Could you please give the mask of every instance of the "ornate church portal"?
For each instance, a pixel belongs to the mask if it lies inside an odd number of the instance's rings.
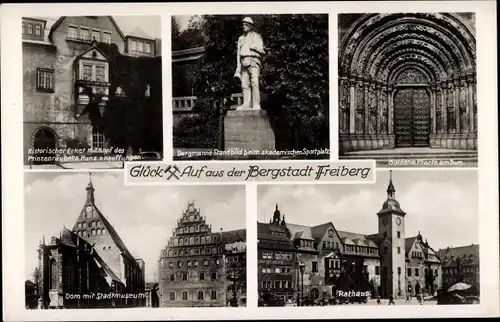
[[[389,149],[401,147],[425,147],[447,149],[477,150],[476,58],[476,45],[474,30],[463,16],[437,13],[373,14],[360,15],[355,21],[350,14],[345,22],[339,50],[339,137],[340,153],[364,150]]]

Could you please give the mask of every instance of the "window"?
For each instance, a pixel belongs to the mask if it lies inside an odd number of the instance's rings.
[[[176,297],[174,292],[170,292],[170,296],[169,296],[171,301],[175,301],[175,299]]]
[[[220,264],[220,260],[218,258],[216,261],[216,265],[219,265]]]
[[[187,264],[188,267],[191,267],[192,265],[191,261],[188,261]]]
[[[183,294],[182,297],[183,301],[187,301],[188,299],[188,292],[185,291],[181,294]]]
[[[183,273],[182,276],[183,281],[187,281],[188,279],[188,274],[187,273]]]
[[[173,268],[173,263],[171,262],[169,262],[169,267],[172,268]]]
[[[105,139],[103,134],[99,132],[94,128],[93,127],[92,136],[92,148],[96,149],[97,148],[104,148],[104,143]]]
[[[388,252],[388,248],[386,247],[384,247],[384,254],[387,254]]]
[[[205,280],[205,276],[204,272],[200,272],[199,275],[199,280],[201,281]]]
[[[137,42],[133,40],[131,42],[131,51],[137,51]]]
[[[275,273],[277,274],[281,273],[281,269],[278,267],[275,268]]]
[[[397,270],[399,276],[401,273],[401,267],[398,267]]]
[[[22,35],[24,36],[26,33],[26,23],[23,22],[22,25]]]
[[[401,232],[399,231],[397,231],[397,238],[401,238]]]
[[[280,281],[274,281],[274,288],[279,288],[280,286]]]
[[[208,260],[204,260],[204,266],[208,266]]]
[[[418,277],[419,275],[419,268],[415,268],[415,276]]]
[[[401,248],[399,247],[397,247],[397,253],[400,254],[401,252]]]
[[[53,87],[53,70],[49,69],[37,69],[37,90],[42,91],[48,91],[52,92],[54,88]]]
[[[81,79],[88,80],[92,80],[92,65],[88,64],[82,64],[82,75]]]
[[[98,42],[100,42],[101,41],[100,36],[100,31],[98,30],[92,30],[92,40],[94,40]]]
[[[94,229],[91,231],[91,235],[94,236],[96,235],[96,231]]]
[[[211,280],[213,281],[217,279],[217,273],[216,272],[212,272],[211,275]]]
[[[79,222],[77,225],[77,228],[81,228],[82,226],[81,222],[80,224]]]
[[[380,267],[379,266],[375,266],[375,275],[380,275]]]
[[[145,52],[147,53],[151,53],[151,45],[148,43],[146,43],[145,46]]]
[[[181,268],[182,266],[182,262],[180,261],[178,261],[178,267]]]
[[[80,31],[80,39],[85,40],[89,40],[89,29],[85,28],[81,28]]]
[[[102,229],[102,233],[103,235],[106,234],[106,230],[104,229]]]
[[[198,300],[203,300],[204,299],[204,295],[203,291],[198,291]]]
[[[312,262],[312,272],[318,272],[318,263],[316,262]]]
[[[78,37],[77,32],[77,28],[72,26],[69,26],[68,29],[68,38],[73,39],[77,39]]]
[[[28,23],[28,30],[27,34],[29,35],[33,35],[33,24]]]
[[[143,46],[144,45],[143,42],[138,42],[138,50],[139,52],[143,52],[144,51]],[[192,218],[193,218],[191,215],[190,219],[192,222]]]
[[[213,290],[211,292],[211,298],[212,300],[216,300],[217,298],[217,291]]]
[[[175,274],[171,274],[170,277],[170,281],[175,281]]]
[[[99,82],[104,82],[106,81],[105,72],[105,67],[103,66],[96,66],[96,75],[95,80]]]
[[[102,42],[110,44],[111,42],[111,33],[107,32],[103,32],[103,37]]]
[[[35,35],[39,37],[41,36],[41,25],[35,25]]]
[[[56,266],[56,262],[55,260],[51,260],[50,265],[50,282],[49,289],[53,289],[57,288],[58,275],[57,273]]]
[[[411,268],[408,268],[407,271],[407,276],[410,277],[412,276],[412,272]]]
[[[192,263],[194,263],[194,267],[198,267],[198,261],[197,260]]]

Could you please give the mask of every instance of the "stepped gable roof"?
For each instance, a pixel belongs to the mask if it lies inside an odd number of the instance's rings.
[[[238,230],[223,231],[222,234],[222,240],[223,244],[229,244],[237,242],[246,242],[246,229],[240,229]]]

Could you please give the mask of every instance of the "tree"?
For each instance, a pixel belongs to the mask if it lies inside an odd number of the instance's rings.
[[[427,290],[430,290],[430,294],[434,294],[434,282],[436,277],[433,273],[430,265],[429,263],[428,268],[426,271],[425,278],[425,282]]]

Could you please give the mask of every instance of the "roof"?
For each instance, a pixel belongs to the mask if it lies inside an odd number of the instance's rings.
[[[148,289],[150,290],[154,288],[155,286],[158,287],[158,282],[146,282],[145,285],[145,289],[148,290]]]
[[[325,234],[328,229],[334,225],[330,222],[328,222],[323,224],[311,227],[311,231],[312,237],[316,240],[318,240],[322,238]]]
[[[312,228],[307,226],[294,224],[288,224],[287,222],[287,227],[290,231],[291,234],[293,238],[294,239],[315,240],[312,235],[311,229]]]
[[[367,235],[337,230],[337,232],[343,243],[346,244],[362,246],[374,247],[378,247],[378,246],[372,239],[372,235]]]
[[[405,255],[408,255],[414,243],[417,238],[417,236],[415,236],[413,237],[405,238]]]
[[[51,37],[53,32],[62,22],[66,17],[67,16],[63,16],[59,18],[58,18],[55,22],[50,28],[48,35],[48,39],[51,40]],[[123,40],[125,40],[125,36],[116,22],[112,16],[108,16],[114,26],[117,30],[120,36]],[[49,26],[45,27],[48,28],[48,27]]]
[[[131,33],[127,34],[126,38],[127,37],[134,37],[146,39],[153,40],[155,40],[156,39],[145,32],[139,27],[136,27]]]
[[[240,229],[238,230],[223,231],[222,234],[222,240],[223,244],[228,244],[238,242],[246,242],[246,229]]]
[[[470,244],[472,245],[457,247],[449,247],[445,249],[440,249],[437,253],[443,264],[443,266],[456,266],[456,262],[459,257],[461,264],[466,265],[479,265],[479,244]]]

